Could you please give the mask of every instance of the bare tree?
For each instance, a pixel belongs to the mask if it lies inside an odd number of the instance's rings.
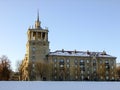
[[[10,61],[7,56],[4,55],[0,57],[0,80],[9,80],[10,78],[11,69],[10,66]]]
[[[49,64],[46,63],[48,62],[44,62],[36,61],[35,65],[35,69],[36,73],[38,79],[42,80],[46,80],[47,75],[49,72]]]
[[[19,69],[22,63],[22,60],[17,60],[16,65],[16,72],[19,72]]]
[[[116,67],[116,69],[117,79],[120,80],[120,66]]]
[[[27,69],[29,73],[29,76],[30,80],[46,80],[47,76],[48,78],[49,70],[50,68],[48,63],[46,62],[37,61],[33,62],[29,62],[28,69]]]
[[[98,76],[100,80],[105,80],[105,64],[101,64],[99,70],[97,72]]]

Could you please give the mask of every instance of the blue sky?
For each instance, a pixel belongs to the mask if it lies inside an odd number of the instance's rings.
[[[10,60],[11,60],[12,64],[12,68],[15,69],[16,62],[23,59],[24,57],[27,39],[27,31],[28,27],[34,25],[37,15],[37,11],[39,8],[40,20],[42,23],[42,27],[48,27],[49,31],[49,35],[50,47],[51,51],[54,51],[59,49],[72,50],[89,51],[102,51],[104,50],[109,54],[117,57],[117,62],[119,62],[120,60],[120,39],[120,24],[120,0],[1,0],[0,3],[0,56],[3,55],[7,55]]]

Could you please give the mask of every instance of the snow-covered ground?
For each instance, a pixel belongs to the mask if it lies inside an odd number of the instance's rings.
[[[31,81],[33,82],[27,81],[0,81],[0,90],[120,90],[120,82],[72,82],[74,81],[70,82],[62,82],[64,81],[58,82],[42,81]]]

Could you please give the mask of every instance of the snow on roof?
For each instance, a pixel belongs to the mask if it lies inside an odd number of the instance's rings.
[[[82,51],[75,51],[77,50],[73,51],[66,51],[62,50],[58,50],[54,52],[50,52],[49,55],[60,56],[77,56],[88,57],[92,56],[90,57],[94,56],[99,57],[106,57],[117,58],[110,55],[108,55],[105,51],[101,52],[96,52]]]

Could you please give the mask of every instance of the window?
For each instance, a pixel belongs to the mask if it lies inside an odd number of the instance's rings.
[[[35,45],[35,42],[33,42],[32,45]]]
[[[106,69],[110,69],[110,66],[108,65],[106,65]]]
[[[73,61],[76,63],[74,64],[77,64],[77,60]]]
[[[115,67],[111,66],[112,69]]]
[[[77,79],[78,79],[78,76],[74,77]]]
[[[67,68],[71,67],[69,66],[71,65],[67,64]]]
[[[114,64],[114,60],[111,60],[111,64]]]
[[[54,63],[54,67],[57,67],[56,63],[55,65]]]
[[[35,60],[35,56],[32,56],[31,59],[34,60]]]
[[[57,61],[55,58],[54,60],[55,64]]]
[[[84,76],[81,76],[82,81],[84,78]]]
[[[100,60],[100,64],[102,64],[102,60]]]
[[[85,65],[84,60],[80,60],[80,65]]]
[[[110,72],[106,71],[106,75],[107,74]]]
[[[37,49],[34,47],[32,47],[32,51],[35,51]]]
[[[32,65],[33,69],[35,66],[34,62]]]
[[[80,64],[80,68],[83,68],[85,66],[81,65]]]
[[[106,76],[106,80],[110,79],[108,78],[110,77]]]
[[[57,72],[55,69],[55,74]]]
[[[35,40],[36,36],[36,32],[33,32],[33,35],[32,40]]]
[[[81,71],[81,74],[83,74],[83,71]]]
[[[42,39],[45,39],[45,33],[43,31],[42,35]]]
[[[103,77],[103,76],[100,77],[102,81]]]
[[[41,32],[38,32],[38,40],[42,39],[41,38]]]
[[[64,60],[62,59],[61,58],[60,63],[64,63]]]
[[[77,65],[75,65],[75,68],[77,68]]]
[[[32,53],[34,56],[36,49],[35,47],[32,47]]]
[[[57,77],[58,76],[53,77],[56,79]]]
[[[67,74],[70,74],[69,70],[67,70]]]
[[[96,67],[95,68],[94,66],[93,71],[96,71]]]
[[[77,74],[77,70],[76,69],[75,74]]]
[[[87,78],[90,79],[90,76],[88,74]]]
[[[114,77],[112,77],[112,80],[114,80]]]
[[[109,63],[107,59],[105,62],[105,63]]]
[[[64,67],[65,66],[61,64],[60,67]]]
[[[71,60],[67,59],[67,63],[71,62],[69,61]]]
[[[84,62],[84,60],[80,60],[80,62]]]
[[[89,60],[87,60],[87,63],[89,63]]]
[[[90,71],[87,71],[88,74],[90,74]]]
[[[93,60],[93,63],[96,63],[96,60]]]

